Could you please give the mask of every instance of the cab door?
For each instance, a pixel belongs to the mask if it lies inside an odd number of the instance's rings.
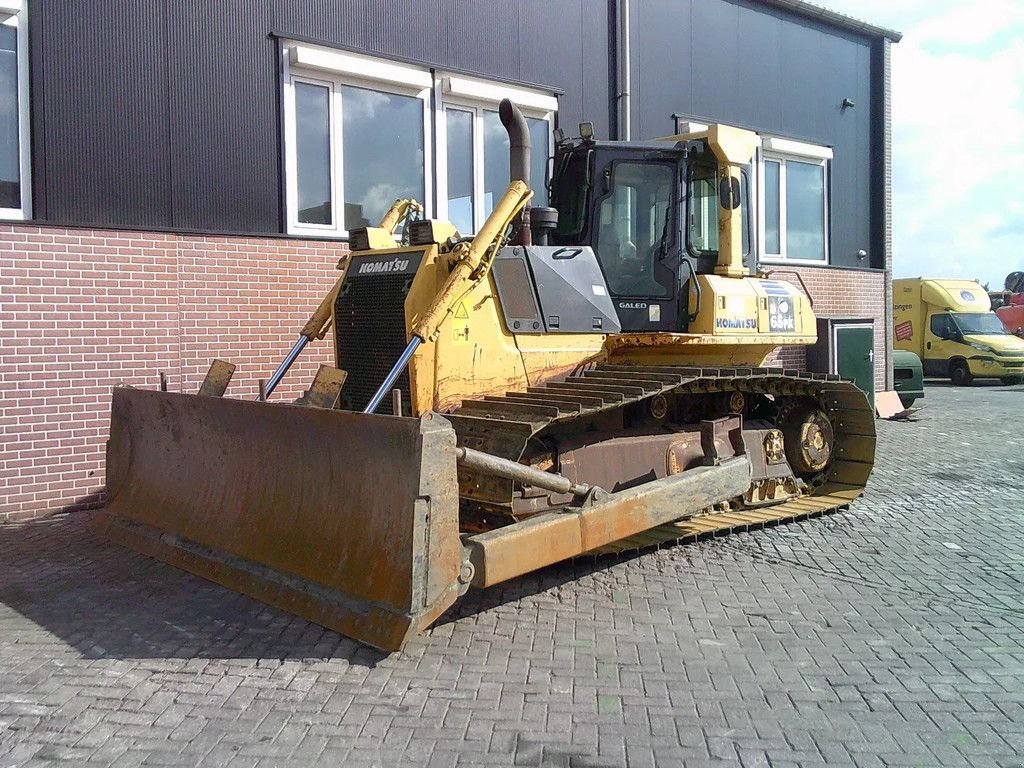
[[[922,362],[925,375],[945,377],[949,375],[949,362],[951,358],[964,355],[963,345],[960,340],[960,333],[949,313],[944,311],[930,314],[928,320]]]
[[[677,270],[681,257],[680,221],[678,216],[681,175],[677,156],[656,152],[617,153],[604,156],[598,152],[598,194],[594,202],[590,238],[600,264],[623,331],[648,332],[677,331],[680,293],[677,286]]]

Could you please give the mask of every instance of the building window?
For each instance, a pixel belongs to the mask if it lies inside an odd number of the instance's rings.
[[[353,228],[376,224],[397,198],[413,198],[427,204],[430,187],[431,143],[429,101],[432,81],[428,71],[351,54],[301,45],[284,47],[285,87],[284,101],[285,129],[286,193],[289,233],[344,237]]]
[[[551,136],[558,101],[551,95],[518,87],[506,86],[472,78],[441,74],[436,80],[438,125],[443,125],[444,144],[438,146],[438,216],[450,220],[462,234],[471,234],[479,228],[509,184],[509,141],[497,111],[501,98],[509,98],[524,112],[531,139],[531,184],[534,194],[530,204],[537,206],[548,204],[546,181],[548,159],[551,153]]]
[[[762,258],[766,260],[781,259],[806,262],[828,262],[828,163],[832,156],[831,149],[788,140],[765,138],[759,164],[760,178],[760,248]]]
[[[551,94],[457,75],[434,74],[427,69],[296,42],[282,44],[287,231],[294,234],[345,237],[352,228],[376,224],[396,198],[413,198],[423,203],[428,214],[451,220],[462,234],[474,234],[509,184],[509,141],[497,113],[500,100],[508,97],[525,113],[532,144],[531,181],[534,192],[533,205],[547,205],[546,174],[557,102]]]
[[[28,89],[27,25],[27,12],[22,3],[9,0],[0,0],[0,219],[31,219]]]
[[[474,131],[475,111],[452,107],[445,109],[446,137],[447,193],[446,191],[447,219],[462,233],[474,232],[474,190],[475,186]]]

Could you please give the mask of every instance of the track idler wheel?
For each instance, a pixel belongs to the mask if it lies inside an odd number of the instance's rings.
[[[799,475],[804,476],[815,474],[825,469],[831,459],[834,445],[834,434],[832,425],[827,416],[823,411],[811,404],[801,403],[792,408],[784,417],[782,428],[784,439],[786,456],[792,469]]]

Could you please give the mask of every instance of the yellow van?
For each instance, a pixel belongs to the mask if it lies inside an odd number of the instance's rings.
[[[906,278],[893,280],[894,348],[915,353],[921,358],[925,375],[949,377],[955,385],[967,385],[976,377],[1000,378],[1005,384],[1016,384],[1024,380],[1024,340],[1008,333],[999,319],[991,310],[989,296],[982,286],[973,280]]]

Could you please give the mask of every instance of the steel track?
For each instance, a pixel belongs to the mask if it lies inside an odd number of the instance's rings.
[[[682,542],[814,517],[845,507],[862,493],[874,462],[875,440],[874,414],[864,394],[851,383],[833,375],[806,373],[774,368],[703,368],[680,366],[633,366],[600,364],[560,381],[466,403],[449,416],[462,444],[519,461],[527,442],[578,419],[605,414],[662,394],[736,392],[785,398],[796,396],[813,398],[829,417],[834,433],[833,459],[826,469],[808,483],[808,494],[766,507],[711,511],[650,530],[595,550],[594,554],[620,553],[676,542]],[[489,495],[498,504],[507,487],[468,473],[459,475],[464,502],[478,504]]]

